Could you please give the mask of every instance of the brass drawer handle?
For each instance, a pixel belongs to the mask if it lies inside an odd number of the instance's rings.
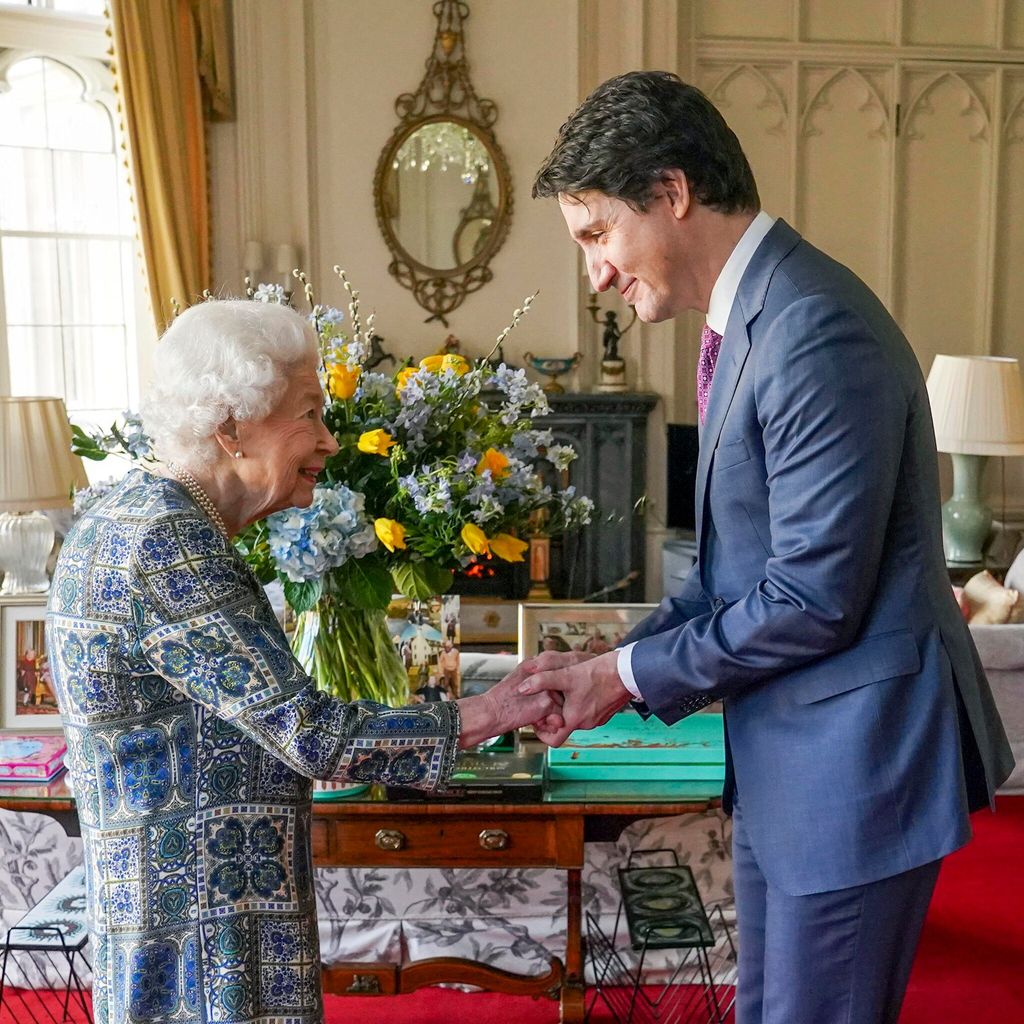
[[[509,844],[509,834],[503,830],[497,829],[486,829],[480,832],[479,841],[481,848],[488,850],[502,850],[508,848]]]
[[[397,851],[403,849],[407,839],[401,831],[388,829],[379,829],[375,836],[375,844],[379,849],[389,851]]]

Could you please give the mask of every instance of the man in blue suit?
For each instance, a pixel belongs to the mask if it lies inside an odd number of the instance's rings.
[[[737,1024],[874,1024],[896,1020],[941,859],[969,840],[968,811],[985,805],[1013,767],[1010,751],[968,631],[951,592],[942,549],[936,449],[925,384],[913,351],[883,305],[857,277],[761,210],[756,185],[736,137],[704,95],[667,72],[625,74],[600,86],[568,120],[534,184],[534,197],[555,197],[598,291],[616,288],[645,322],[658,322],[692,309],[707,313],[696,383],[701,434],[696,496],[699,559],[678,596],[668,599],[613,652],[599,656],[547,653],[523,665],[523,691],[562,690],[565,729],[538,729],[545,740],[558,745],[572,728],[595,726],[632,699],[668,724],[720,698],[726,722],[728,770],[724,802],[734,817],[734,874],[740,946]]]

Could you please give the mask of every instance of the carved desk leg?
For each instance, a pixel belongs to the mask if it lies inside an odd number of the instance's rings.
[[[585,994],[583,970],[581,888],[581,871],[578,867],[567,870],[567,920],[566,975],[562,986],[560,1000],[560,1019],[563,1024],[580,1024],[584,1019]]]

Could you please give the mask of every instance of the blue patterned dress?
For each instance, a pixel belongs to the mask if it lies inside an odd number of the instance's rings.
[[[347,704],[318,691],[294,659],[261,587],[244,562],[178,483],[135,470],[69,531],[54,574],[47,620],[49,655],[67,737],[69,766],[84,840],[90,924],[95,946],[94,1006],[96,1022],[246,1022],[304,1024],[322,1020],[318,939],[311,862],[311,778],[390,782],[432,787],[446,783],[456,755],[459,718],[454,702],[394,710],[366,702]]]

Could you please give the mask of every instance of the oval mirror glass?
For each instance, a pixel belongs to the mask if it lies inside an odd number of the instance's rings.
[[[448,271],[467,265],[484,251],[502,201],[500,180],[487,144],[471,127],[453,120],[436,120],[419,125],[400,142],[385,173],[383,197],[386,216],[394,238],[410,258],[429,270]]]

